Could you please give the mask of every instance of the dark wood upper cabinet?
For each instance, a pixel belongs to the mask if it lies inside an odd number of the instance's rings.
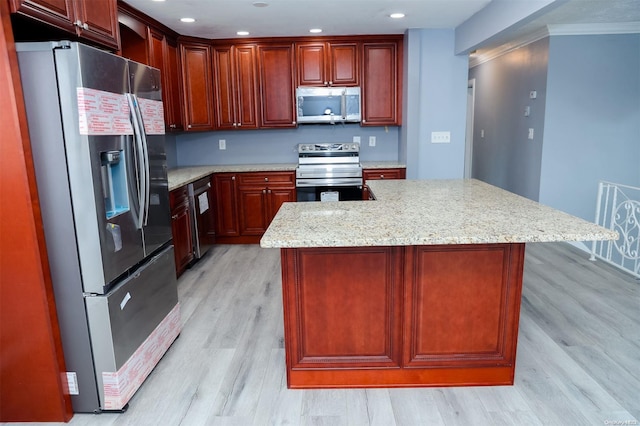
[[[208,44],[193,42],[180,42],[182,77],[182,92],[184,96],[183,102],[185,117],[185,131],[208,130],[215,130],[213,103],[212,72],[211,67],[212,61],[211,48]]]
[[[180,93],[181,74],[177,38],[177,34],[134,9],[121,3],[118,9],[118,19],[120,30],[121,46],[120,55],[134,61],[146,64],[159,69],[162,77],[162,96],[166,131],[182,131],[183,127],[182,99]]]
[[[119,40],[118,21],[117,0],[103,0],[99,1],[89,0],[10,0],[11,12],[19,14],[36,20],[73,34],[83,39],[96,43],[114,50],[119,50]]]
[[[255,45],[250,45],[214,46],[213,51],[214,85],[215,103],[217,119],[216,127],[221,129],[258,128],[257,111],[257,90]]]
[[[294,86],[294,69],[293,43],[286,44],[270,44],[258,45],[258,63],[260,91],[260,120],[259,124],[261,128],[283,128],[296,126]]]
[[[297,84],[303,86],[357,86],[359,82],[359,42],[328,42],[302,42],[296,43],[297,66]]]
[[[182,96],[180,92],[181,80],[181,73],[180,58],[177,40],[166,37],[164,37],[163,47],[165,67],[163,96],[167,96],[165,102],[169,104],[165,109],[165,122],[170,131],[179,131],[184,129]]]
[[[362,50],[362,126],[401,125],[401,107],[402,77],[401,73],[402,55],[402,46],[401,41],[392,41],[388,42],[364,42]]]

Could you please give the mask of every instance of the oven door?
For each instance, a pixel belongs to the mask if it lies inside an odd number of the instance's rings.
[[[317,201],[342,201],[363,200],[363,191],[362,182],[354,184],[353,179],[345,180],[341,183],[330,183],[326,182],[322,183],[319,182],[312,185],[306,185],[310,182],[305,181],[302,185],[298,184],[296,189],[298,202]]]

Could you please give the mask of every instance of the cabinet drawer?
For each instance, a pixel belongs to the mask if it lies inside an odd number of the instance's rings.
[[[391,169],[375,169],[363,170],[363,179],[365,182],[368,180],[395,179],[404,179],[405,177],[406,170],[402,168],[393,168]]]
[[[188,201],[188,194],[187,185],[178,188],[171,191],[169,195],[170,195],[170,205],[172,209],[178,206],[183,203]]]
[[[262,187],[269,186],[295,186],[295,176],[294,172],[260,172],[256,173],[250,172],[252,173],[242,173],[238,174],[239,185],[244,186]]]

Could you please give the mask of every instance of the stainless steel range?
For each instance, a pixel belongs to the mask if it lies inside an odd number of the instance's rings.
[[[360,147],[358,143],[319,143],[315,144],[298,144],[298,165],[296,172],[297,201],[332,201],[361,200],[363,180],[359,154]]]

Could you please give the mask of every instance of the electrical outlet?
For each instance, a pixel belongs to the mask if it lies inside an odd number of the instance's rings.
[[[443,131],[439,132],[431,132],[431,143],[450,143],[451,139],[449,131]]]
[[[534,138],[534,130],[533,128],[529,128],[528,131],[528,139],[533,140]]]
[[[370,136],[369,139],[369,146],[371,147],[375,147],[376,145],[376,137],[374,136]]]
[[[224,139],[219,139],[219,149],[222,150],[226,150],[226,140]]]
[[[361,137],[359,136],[353,136],[353,140],[351,140],[355,143],[360,143],[361,141]]]

